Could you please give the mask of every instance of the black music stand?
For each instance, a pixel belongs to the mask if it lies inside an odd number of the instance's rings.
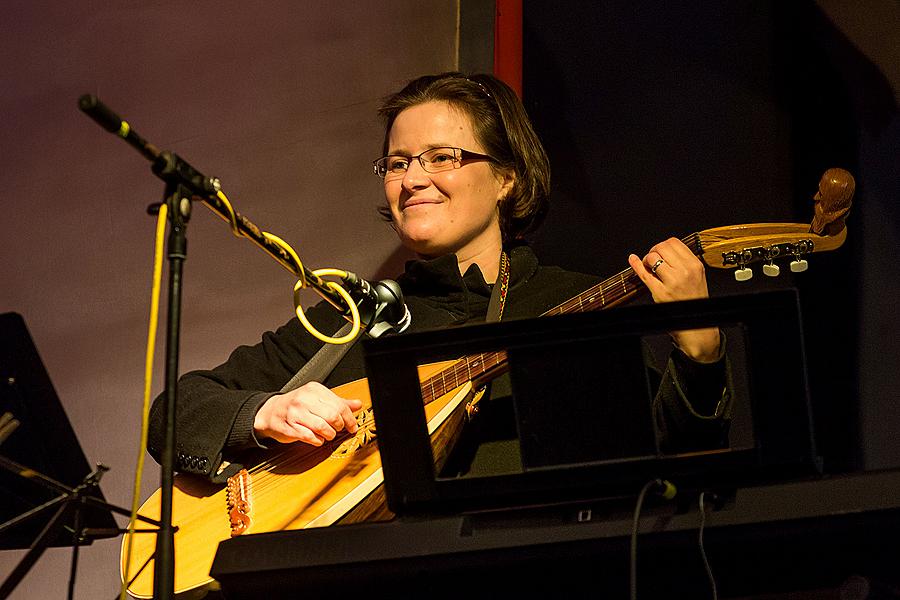
[[[727,489],[819,474],[821,468],[814,441],[797,291],[780,291],[682,302],[618,308],[613,310],[487,324],[363,341],[389,509],[402,516],[426,516],[635,495],[647,480],[667,478],[683,489]],[[712,326],[732,329],[731,350],[740,346],[742,358],[732,361],[743,377],[738,403],[750,410],[747,440],[723,449],[673,454],[661,450],[656,443],[650,409],[651,394],[641,373],[642,360],[639,342],[647,336],[665,335],[667,331]],[[500,349],[508,354],[522,471],[479,477],[444,476],[436,471],[416,366]],[[594,392],[601,387],[614,392],[607,397]],[[600,418],[588,420],[599,408],[604,411]],[[569,378],[561,390],[557,382]]]
[[[102,465],[92,471],[56,393],[22,317],[16,313],[0,314],[0,431],[0,487],[4,500],[0,505],[0,549],[30,549],[0,588],[0,600],[7,598],[48,547],[73,547],[73,552],[68,596],[73,594],[79,547],[100,539],[114,537],[123,532],[112,516],[113,512],[130,517],[130,511],[107,504],[99,487],[100,478],[108,468]],[[143,521],[158,525],[156,521],[139,517]]]

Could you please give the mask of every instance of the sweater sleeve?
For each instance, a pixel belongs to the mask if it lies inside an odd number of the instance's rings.
[[[219,469],[223,461],[234,462],[243,451],[261,447],[253,432],[253,424],[258,408],[280,389],[312,356],[323,345],[305,331],[295,317],[274,332],[265,333],[258,345],[237,347],[225,363],[210,370],[199,370],[184,374],[178,381],[176,412],[176,470],[209,476],[215,480],[221,479]],[[158,462],[165,437],[165,392],[155,399],[151,408],[148,451]],[[320,304],[306,311],[308,318],[323,331],[331,331],[341,326],[343,320],[333,309]]]
[[[662,374],[653,403],[653,413],[659,437],[660,449],[666,453],[672,453],[727,448],[732,411],[733,387],[731,383],[731,367],[725,349],[726,342],[723,334],[718,361],[711,363],[699,363],[689,358],[677,348],[673,348],[665,370]]]

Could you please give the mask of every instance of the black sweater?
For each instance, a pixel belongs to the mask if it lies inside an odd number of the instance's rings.
[[[258,408],[284,385],[324,344],[307,333],[296,317],[276,331],[264,333],[260,344],[238,347],[225,363],[211,370],[189,372],[180,378],[178,389],[176,470],[214,476],[222,460],[239,461],[241,452],[261,446],[253,434],[253,421]],[[727,378],[725,359],[707,366],[692,361],[675,349],[662,375],[657,372],[658,392],[654,401],[654,415],[665,446],[682,449],[726,446],[731,394],[724,384]],[[484,321],[492,289],[475,264],[461,277],[454,254],[432,260],[408,262],[405,273],[398,278],[412,317],[411,332]],[[536,317],[599,282],[597,277],[540,265],[528,246],[517,246],[510,251],[510,284],[502,319]],[[323,383],[330,388],[366,376],[361,344],[355,344]],[[307,310],[307,317],[318,330],[331,335],[346,322],[329,304],[323,302]],[[151,407],[149,451],[158,460],[164,436],[164,395],[160,395]]]

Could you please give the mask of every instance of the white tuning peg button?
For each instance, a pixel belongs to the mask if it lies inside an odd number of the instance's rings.
[[[736,269],[734,275],[735,279],[740,282],[746,281],[752,278],[753,272],[750,268],[742,267],[743,268]]]
[[[801,259],[795,260],[790,263],[790,271],[797,273],[806,271],[808,268],[808,261]]]
[[[771,277],[775,277],[779,275],[780,271],[780,266],[773,264],[765,264],[762,268],[764,275]]]

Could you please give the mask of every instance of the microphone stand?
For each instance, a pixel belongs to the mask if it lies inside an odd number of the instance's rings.
[[[105,129],[121,137],[152,163],[151,171],[166,183],[162,202],[167,205],[170,228],[168,239],[169,282],[165,366],[165,438],[160,454],[161,474],[160,519],[154,566],[154,600],[171,600],[174,596],[174,528],[172,522],[172,507],[176,438],[175,426],[183,266],[187,251],[186,227],[190,217],[193,200],[199,200],[233,226],[235,233],[248,238],[339,310],[346,319],[351,320],[350,311],[344,304],[342,297],[323,280],[300,264],[280,246],[264,235],[260,229],[247,218],[237,213],[219,197],[220,183],[218,179],[204,175],[174,153],[160,150],[137,134],[130,125],[92,95],[84,95],[79,100],[79,108]],[[390,305],[395,303],[393,298],[383,300],[380,294],[375,314],[382,312],[381,304]],[[160,204],[154,204],[147,208],[151,214],[158,211]],[[381,291],[389,297],[400,291],[398,285],[395,290]],[[409,322],[406,315],[403,326]]]
[[[187,245],[186,230],[191,211],[190,195],[184,185],[173,178],[165,184],[164,201],[167,205],[170,228],[167,244],[169,267],[169,277],[165,369],[165,434],[161,457],[160,485],[161,489],[160,520],[161,524],[158,532],[154,568],[154,598],[165,600],[174,598],[174,527],[172,521],[172,504],[174,477],[176,431],[175,424],[177,391],[183,264],[187,257]]]

